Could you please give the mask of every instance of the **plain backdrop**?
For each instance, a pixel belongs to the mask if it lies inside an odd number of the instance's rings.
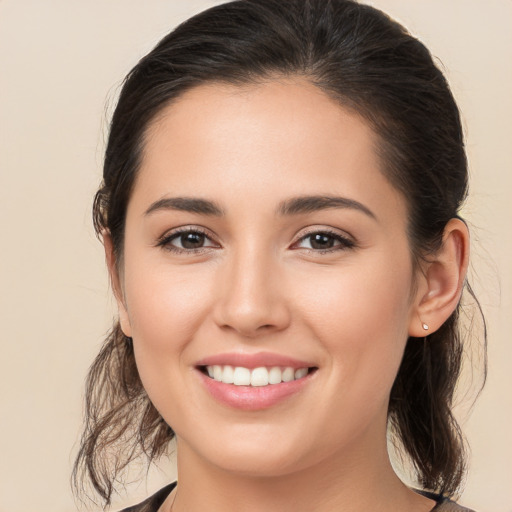
[[[124,75],[171,28],[194,13],[219,2],[200,0],[0,0],[0,477],[0,512],[60,512],[76,510],[68,482],[81,422],[83,384],[87,370],[115,314],[109,292],[101,246],[94,237],[90,215],[92,197],[100,180],[107,121]],[[371,3],[401,21],[430,48],[445,69],[463,114],[471,172],[471,195],[464,211],[472,226],[473,248],[473,280],[489,322],[489,376],[486,388],[464,426],[472,450],[470,474],[461,502],[481,512],[512,512],[512,346],[509,333],[512,316],[512,64],[512,0],[376,0]],[[130,499],[136,502],[174,475],[171,463],[131,490]],[[128,504],[127,496],[120,496],[115,506]]]

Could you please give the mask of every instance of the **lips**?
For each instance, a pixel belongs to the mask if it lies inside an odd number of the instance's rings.
[[[254,354],[240,353],[231,353],[217,354],[203,359],[197,362],[195,366],[229,365],[235,367],[239,366],[251,369],[259,367],[289,367],[296,369],[307,367],[315,367],[313,363],[283,355],[267,352],[259,352]]]
[[[212,397],[225,405],[244,410],[259,410],[271,407],[300,392],[312,379],[318,368],[313,364],[278,354],[266,353],[248,354],[232,353],[230,354],[220,354],[200,360],[196,366],[203,384]]]

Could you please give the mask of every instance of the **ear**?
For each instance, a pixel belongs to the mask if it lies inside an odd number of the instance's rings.
[[[411,317],[409,329],[409,336],[418,337],[423,337],[437,330],[448,319],[459,303],[466,275],[469,258],[469,234],[466,224],[459,219],[453,218],[447,224],[444,231],[442,245],[433,257],[423,266],[423,274],[419,276],[418,291],[416,297],[416,307]],[[423,328],[424,323],[429,329]]]
[[[103,243],[105,251],[105,256],[110,278],[112,289],[117,303],[121,328],[126,337],[131,337],[132,331],[125,300],[121,282],[121,278],[119,272],[119,268],[115,253],[114,246],[111,235],[108,231],[104,231],[102,234]]]

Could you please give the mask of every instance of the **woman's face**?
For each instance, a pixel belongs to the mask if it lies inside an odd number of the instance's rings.
[[[388,399],[412,323],[420,322],[415,311],[414,276],[406,231],[407,217],[405,200],[381,173],[382,165],[376,153],[376,136],[361,118],[347,111],[306,81],[291,79],[241,87],[214,84],[197,87],[166,108],[148,130],[143,160],[128,207],[120,287],[120,312],[123,331],[133,338],[135,355],[142,382],[152,402],[177,435],[179,453],[224,469],[255,475],[282,475],[327,460],[360,460],[385,446]]]

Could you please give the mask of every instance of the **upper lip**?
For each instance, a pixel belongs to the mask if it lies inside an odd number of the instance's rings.
[[[290,367],[295,369],[304,368],[308,368],[316,366],[308,362],[299,360],[289,356],[268,352],[259,352],[254,354],[242,353],[222,353],[206,357],[197,362],[196,366],[230,365],[236,367],[244,367],[249,369],[253,369],[259,367]]]

